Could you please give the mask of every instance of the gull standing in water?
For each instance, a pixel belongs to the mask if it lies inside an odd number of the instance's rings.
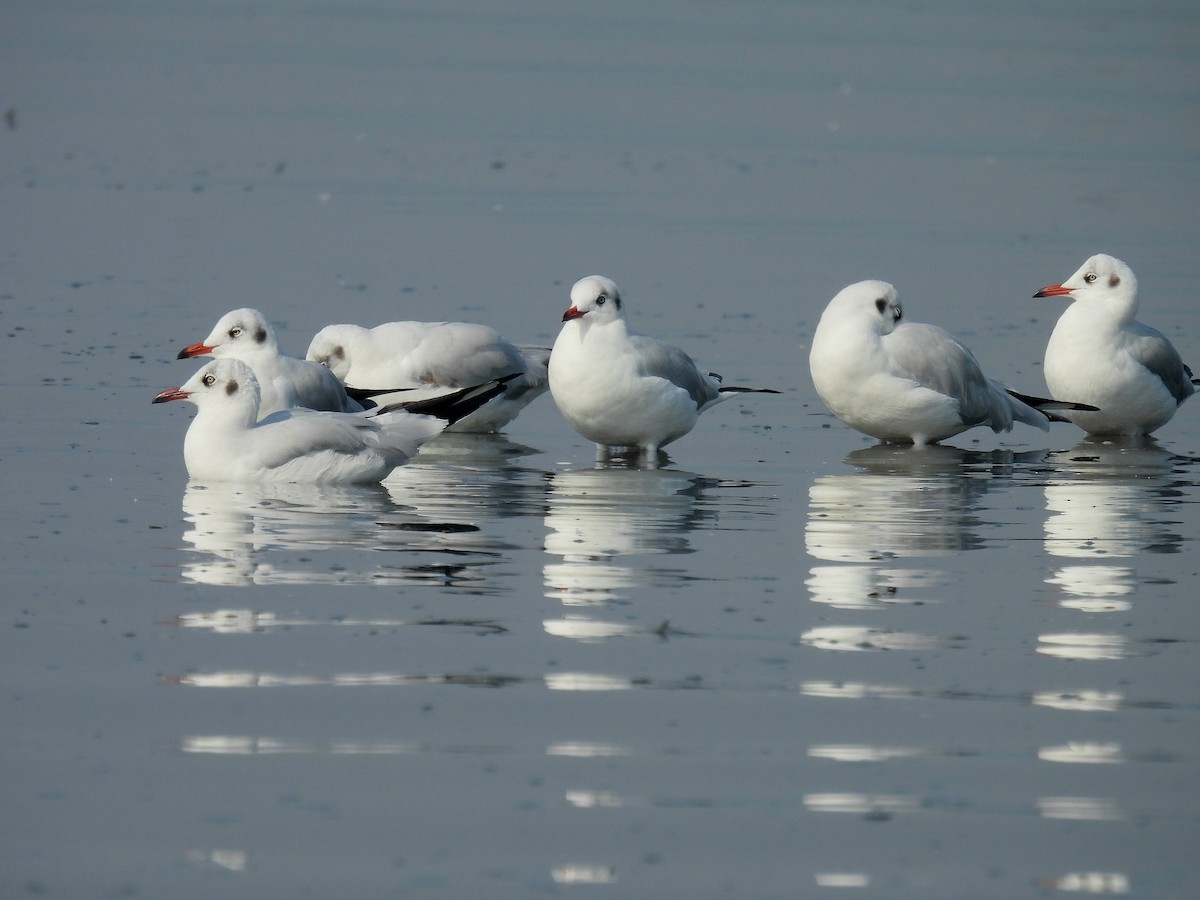
[[[415,454],[421,444],[439,434],[449,422],[457,420],[505,389],[502,383],[495,382],[408,404],[404,409],[343,413],[298,408],[281,411],[260,419],[260,386],[251,368],[238,359],[224,358],[209,362],[180,387],[164,390],[153,399],[154,404],[186,399],[197,406],[198,413],[189,426],[184,444],[185,462],[190,478],[200,481],[339,483],[377,483]]]
[[[1064,421],[1049,411],[1071,405],[1014,393],[984,374],[971,352],[939,326],[905,321],[895,288],[885,281],[867,280],[846,287],[828,303],[813,337],[809,360],[811,376],[820,398],[839,419],[854,429],[888,443],[932,444],[978,425],[986,425],[996,432],[1011,431],[1015,420],[1048,431],[1048,421]]]
[[[347,412],[362,411],[363,405],[349,396],[335,375],[318,364],[284,354],[279,347],[275,331],[260,311],[249,308],[231,310],[220,318],[210,335],[202,342],[189,345],[179,352],[178,359],[208,356],[242,360],[254,373],[261,391],[261,415],[265,416],[281,410],[299,407],[317,410]]]
[[[1047,345],[1044,362],[1044,378],[1054,398],[1069,396],[1099,408],[1095,411],[1068,412],[1063,415],[1093,436],[1147,436],[1170,421],[1181,404],[1195,392],[1192,373],[1169,340],[1160,332],[1137,321],[1137,281],[1128,265],[1110,255],[1100,254],[1089,258],[1075,274],[1062,283],[1044,287],[1032,296],[1039,298],[1065,296],[1074,301],[1060,317]]]
[[[578,281],[570,292],[571,307],[562,316],[563,325],[550,356],[549,377],[550,391],[561,412],[578,433],[597,445],[597,459],[607,459],[615,448],[638,448],[649,466],[657,465],[659,449],[691,431],[702,412],[735,394],[750,392],[779,393],[770,389],[722,386],[719,375],[703,374],[684,350],[629,330],[618,285],[604,276],[588,276]]]

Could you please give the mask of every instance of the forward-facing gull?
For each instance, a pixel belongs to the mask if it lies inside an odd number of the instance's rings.
[[[275,331],[260,311],[248,307],[229,311],[218,321],[211,334],[202,342],[189,345],[180,351],[177,358],[182,359],[203,356],[238,359],[248,365],[254,373],[261,389],[261,415],[265,416],[277,411],[296,407],[344,412],[361,411],[364,405],[349,397],[335,375],[320,365],[285,354],[279,347]]]
[[[621,296],[615,283],[604,276],[588,276],[578,281],[570,292],[571,307],[562,315],[563,324],[550,356],[549,379],[551,393],[561,412],[578,433],[597,445],[597,458],[603,460],[618,448],[640,449],[648,465],[657,465],[659,449],[691,431],[702,412],[735,394],[750,392],[779,393],[770,389],[722,386],[719,375],[703,374],[684,350],[629,330]]]
[[[369,328],[343,323],[325,327],[315,335],[307,351],[307,360],[326,367],[357,397],[361,392],[376,393],[388,390],[435,386],[459,388],[515,374],[502,394],[451,428],[460,432],[496,432],[505,426],[530,402],[547,389],[547,364],[550,352],[544,348],[519,347],[488,326],[473,323],[400,321]]]
[[[181,386],[158,393],[152,403],[189,399],[199,410],[189,427],[184,444],[185,462],[190,478],[200,481],[335,483],[377,483],[415,454],[421,444],[437,435],[450,423],[472,411],[505,388],[497,382],[475,388],[467,388],[407,404],[405,409],[344,413],[297,408],[280,411],[260,419],[260,386],[251,368],[238,359],[224,358],[209,362]]]
[[[1093,436],[1148,435],[1169,421],[1182,403],[1195,392],[1191,370],[1185,365],[1176,349],[1164,335],[1134,319],[1138,308],[1137,281],[1129,266],[1112,256],[1101,254],[1090,257],[1076,273],[1062,283],[1044,287],[1033,295],[1037,298],[1065,296],[1074,301],[1060,317],[1047,345],[1043,373],[1052,397],[1067,397],[1099,407],[1097,411],[1067,411],[1062,414]]]
[[[895,288],[887,282],[867,280],[846,287],[828,303],[813,337],[809,360],[812,379],[820,398],[841,421],[859,431],[888,443],[932,444],[978,425],[986,425],[996,432],[1011,431],[1015,420],[1048,431],[1048,421],[1062,419],[1046,410],[1059,408],[1065,404],[1012,393],[1000,383],[984,375],[973,354],[949,333],[938,326],[904,321]]]

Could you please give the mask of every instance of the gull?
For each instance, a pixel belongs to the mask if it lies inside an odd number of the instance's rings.
[[[229,311],[218,321],[211,334],[202,342],[189,345],[179,352],[178,359],[206,356],[239,359],[248,365],[254,373],[261,389],[261,416],[296,407],[343,412],[361,411],[365,405],[348,396],[343,386],[330,371],[314,363],[284,354],[279,347],[275,331],[260,311],[249,307]]]
[[[637,448],[650,467],[657,465],[659,449],[691,431],[702,412],[735,394],[750,392],[779,393],[770,389],[721,386],[719,375],[701,373],[691,358],[679,348],[629,330],[618,285],[606,277],[595,275],[580,279],[569,292],[571,305],[562,316],[563,325],[552,349],[549,368],[550,391],[560,411],[577,432],[597,445],[597,459],[603,461],[617,448]]]
[[[1051,395],[1057,398],[1068,395],[1099,408],[1092,412],[1069,412],[1064,415],[1091,435],[1112,436],[1147,436],[1168,422],[1182,403],[1195,392],[1192,373],[1168,339],[1158,331],[1135,320],[1138,305],[1136,276],[1124,262],[1103,253],[1092,257],[1064,283],[1046,286],[1032,296],[1039,298],[1065,296],[1074,301],[1061,316],[1048,342],[1044,360],[1044,376]]]
[[[379,482],[414,455],[421,444],[437,435],[451,422],[469,413],[505,388],[498,382],[418,399],[400,408],[382,408],[368,412],[344,413],[297,408],[280,411],[260,419],[260,386],[251,368],[238,359],[220,358],[206,364],[181,386],[165,390],[153,398],[153,404],[187,399],[199,408],[185,436],[184,457],[189,476],[196,481],[275,482],[342,484]]]
[[[517,376],[507,383],[504,393],[452,426],[453,431],[489,433],[501,430],[530,402],[547,389],[548,349],[532,347],[519,347],[488,326],[476,323],[397,321],[369,328],[351,324],[328,325],[315,335],[307,351],[307,360],[326,367],[347,386],[347,391],[355,397],[392,390],[434,386],[456,388],[478,384],[509,375]]]
[[[819,395],[835,416],[852,428],[887,443],[932,444],[978,425],[988,425],[994,432],[1011,431],[1015,420],[1048,431],[1048,421],[1062,419],[1047,411],[1070,405],[1014,393],[984,374],[972,353],[944,329],[933,325],[902,321],[902,308],[893,284],[869,279],[844,288],[829,302],[814,333],[809,361],[811,377]]]

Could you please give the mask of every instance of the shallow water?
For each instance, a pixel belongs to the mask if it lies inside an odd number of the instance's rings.
[[[1200,360],[1195,280],[1200,12],[1187,3],[951,4],[441,4],[434,10],[384,4],[63,3],[11,8],[0,36],[3,245],[5,563],[0,893],[6,896],[543,896],[780,896],[997,897],[1083,893],[1182,898],[1198,894],[1197,539],[1200,535],[1200,406],[1194,399],[1150,444],[1088,442],[1071,426],[969,434],[925,452],[874,446],[827,415],[806,374],[807,341],[826,300],[847,282],[875,276],[896,282],[910,317],[950,327],[997,377],[1038,392],[1040,356],[1059,307],[1029,298],[1100,250],[1125,258],[1141,278],[1144,318]],[[490,323],[521,342],[552,342],[572,281],[596,271],[621,283],[636,327],[676,342],[731,381],[784,389],[712,409],[659,470],[593,466],[593,451],[542,397],[498,438],[443,437],[377,488],[188,485],[180,451],[189,410],[148,402],[195,368],[173,358],[233,306],[262,307],[294,354],[330,321],[460,318]]]

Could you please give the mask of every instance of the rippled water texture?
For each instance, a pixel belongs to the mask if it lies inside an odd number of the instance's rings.
[[[807,378],[807,347],[820,310],[841,286],[868,277],[895,282],[908,316],[958,333],[992,375],[1031,393],[1043,390],[1040,357],[1062,302],[1030,298],[1099,251],[1125,258],[1141,280],[1143,315],[1200,364],[1197,302],[1200,11],[1194,3],[438,3],[48,3],[9,4],[0,33],[2,276],[5,626],[0,647],[0,895],[63,897],[997,897],[1099,894],[1176,898],[1200,896],[1197,540],[1200,535],[1200,400],[1193,399],[1152,443],[1087,442],[1073,426],[970,433],[926,451],[877,446],[829,417]],[[658,470],[593,466],[593,451],[541,397],[499,437],[444,436],[376,488],[188,484],[180,450],[190,408],[149,400],[196,369],[174,357],[235,306],[261,307],[296,355],[323,324],[416,318],[485,321],[521,343],[552,343],[573,280],[596,271],[619,282],[635,327],[679,344],[730,382],[781,388],[714,408]]]

